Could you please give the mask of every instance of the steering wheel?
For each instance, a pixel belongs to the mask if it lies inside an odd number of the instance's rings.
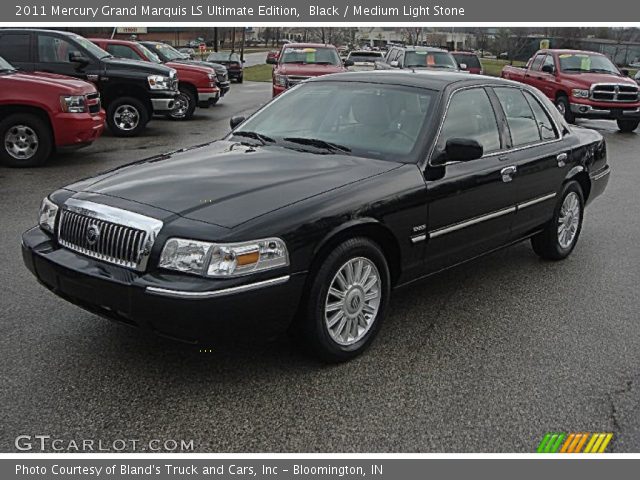
[[[392,129],[394,130],[388,130],[382,133],[381,136],[384,137],[393,135],[397,135],[402,136],[408,139],[413,142],[415,139],[414,137],[402,130],[396,129]]]

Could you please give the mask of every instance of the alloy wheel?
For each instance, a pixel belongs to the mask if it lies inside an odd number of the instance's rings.
[[[4,140],[5,149],[10,156],[18,160],[27,160],[33,157],[37,152],[39,144],[39,140],[37,134],[31,127],[24,125],[15,125],[7,130]]]
[[[133,130],[138,126],[140,119],[140,115],[138,111],[134,106],[126,104],[118,106],[114,113],[113,119],[116,126],[121,130],[125,131],[129,131]]]
[[[561,247],[565,249],[569,248],[573,243],[577,235],[581,214],[581,209],[580,200],[577,194],[572,191],[567,194],[563,201],[558,219],[558,225],[557,229],[558,241]]]

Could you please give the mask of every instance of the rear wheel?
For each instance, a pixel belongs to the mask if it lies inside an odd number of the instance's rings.
[[[386,260],[378,245],[366,238],[355,238],[346,241],[333,250],[324,261],[312,280],[307,303],[303,308],[303,317],[297,325],[303,338],[317,356],[328,362],[340,362],[348,360],[362,353],[369,345],[379,330],[384,317],[390,294],[390,275]]]
[[[575,123],[575,116],[571,110],[570,103],[566,95],[559,95],[555,102],[556,107],[568,123]]]
[[[622,120],[618,119],[617,122],[618,127],[621,132],[629,133],[632,132],[637,129],[640,124],[640,120]]]
[[[567,257],[573,250],[577,242],[582,228],[584,205],[584,199],[582,190],[578,182],[572,181],[564,186],[560,199],[555,208],[552,220],[546,225],[544,230],[530,239],[534,250],[541,258],[552,260],[561,260]]]
[[[241,74],[237,79],[237,83],[243,83],[243,74]]]
[[[49,157],[53,149],[53,136],[49,125],[42,119],[36,115],[28,113],[16,113],[8,116],[0,121],[0,137],[2,144],[0,151],[0,160],[6,165],[12,167],[32,167],[42,165]]]
[[[140,101],[132,97],[121,97],[111,102],[107,109],[107,123],[111,132],[116,136],[123,137],[133,137],[139,135],[149,121],[149,114],[144,104]]]
[[[167,116],[174,120],[187,120],[193,117],[197,103],[196,97],[192,90],[186,87],[180,87],[178,97],[177,95],[174,108]]]

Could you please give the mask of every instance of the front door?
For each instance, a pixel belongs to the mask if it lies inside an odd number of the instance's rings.
[[[512,178],[511,165],[501,160],[497,153],[503,149],[505,140],[498,123],[492,103],[486,89],[481,87],[461,89],[452,95],[430,163],[427,167],[427,191],[429,206],[429,215],[427,228],[429,232],[426,253],[426,270],[430,273],[463,261],[501,246],[508,241],[511,223],[515,213],[513,193],[508,184]],[[455,138],[478,140],[485,152],[482,158],[465,162],[451,162],[436,166],[438,158],[443,155],[447,140]]]

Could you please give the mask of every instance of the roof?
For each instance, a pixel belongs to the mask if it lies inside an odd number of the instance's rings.
[[[335,81],[372,83],[394,85],[400,85],[424,88],[440,91],[452,84],[458,83],[466,85],[481,85],[494,84],[498,85],[513,84],[513,82],[499,78],[475,75],[464,72],[446,72],[434,70],[423,70],[415,71],[407,69],[403,70],[378,70],[362,72],[353,72],[324,75],[310,79],[309,82]]]
[[[542,53],[543,52],[561,54],[586,54],[604,56],[602,53],[591,51],[586,50],[570,49],[542,49],[538,52]]]
[[[320,43],[288,43],[283,45],[284,48],[335,48],[333,45]]]
[[[441,52],[450,53],[446,50],[441,48],[425,46],[406,46],[404,47],[399,47],[397,48],[402,48],[406,50],[413,51],[418,51],[437,52]]]
[[[106,38],[95,38],[91,37],[93,38],[87,38],[87,41],[88,40],[95,43],[96,42],[106,42],[111,44],[128,45],[137,45],[138,42],[127,40],[116,39]]]

